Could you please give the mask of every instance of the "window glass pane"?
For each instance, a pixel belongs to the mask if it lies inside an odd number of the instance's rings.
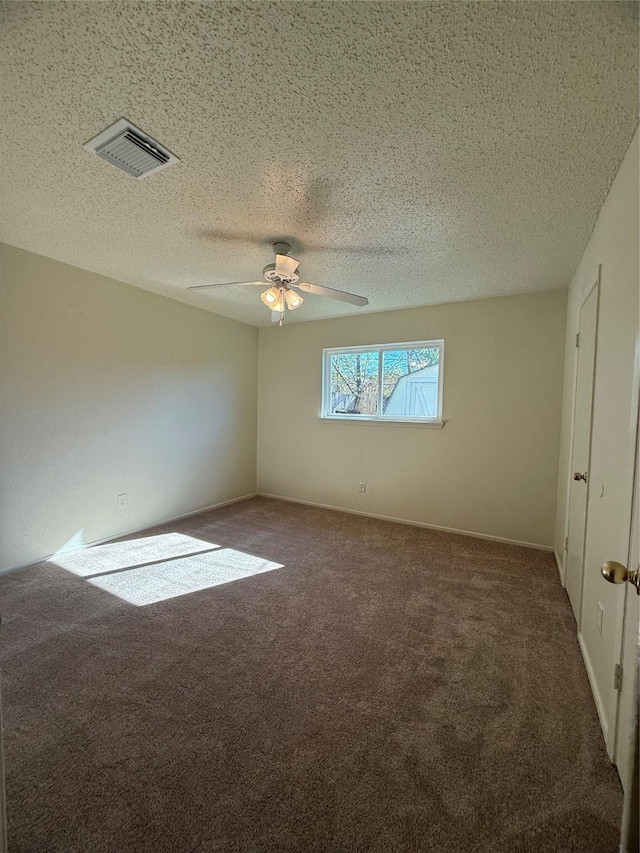
[[[438,347],[430,348],[404,349],[383,352],[382,375],[382,415],[389,417],[423,417],[434,418],[438,416],[438,387],[440,351]]]
[[[378,390],[379,353],[375,352],[353,352],[335,353],[331,355],[330,376],[330,414],[377,415]]]

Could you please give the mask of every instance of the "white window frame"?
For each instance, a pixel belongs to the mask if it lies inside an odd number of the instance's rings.
[[[444,340],[433,340],[429,341],[417,341],[327,348],[322,351],[322,380],[321,419],[354,423],[380,423],[387,424],[402,423],[441,427],[444,423],[443,418]],[[378,393],[378,409],[382,398],[382,369],[384,352],[418,348],[438,348],[440,352],[438,379],[438,411],[436,417],[385,416],[381,414],[369,415],[336,414],[331,412],[331,356],[335,354],[365,352],[379,352]]]

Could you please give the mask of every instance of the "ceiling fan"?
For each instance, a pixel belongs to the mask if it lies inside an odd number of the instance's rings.
[[[251,285],[264,287],[270,285],[261,295],[262,302],[272,311],[272,322],[277,322],[282,325],[286,309],[293,310],[299,307],[304,301],[298,290],[336,299],[362,307],[368,304],[367,298],[335,289],[300,281],[300,276],[297,271],[300,262],[290,255],[291,247],[288,243],[276,242],[273,247],[276,256],[275,263],[268,264],[263,271],[263,281],[230,282],[191,286],[186,289],[191,290],[233,285]]]

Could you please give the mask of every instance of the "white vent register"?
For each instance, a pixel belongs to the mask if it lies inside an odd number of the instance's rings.
[[[125,119],[121,118],[90,140],[84,144],[84,148],[96,154],[110,163],[136,178],[142,178],[180,161],[177,157],[150,136]]]

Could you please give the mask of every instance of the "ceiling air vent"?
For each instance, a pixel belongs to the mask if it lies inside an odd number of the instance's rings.
[[[137,178],[145,177],[179,161],[177,157],[126,119],[122,118],[85,143],[84,147],[120,169]]]

